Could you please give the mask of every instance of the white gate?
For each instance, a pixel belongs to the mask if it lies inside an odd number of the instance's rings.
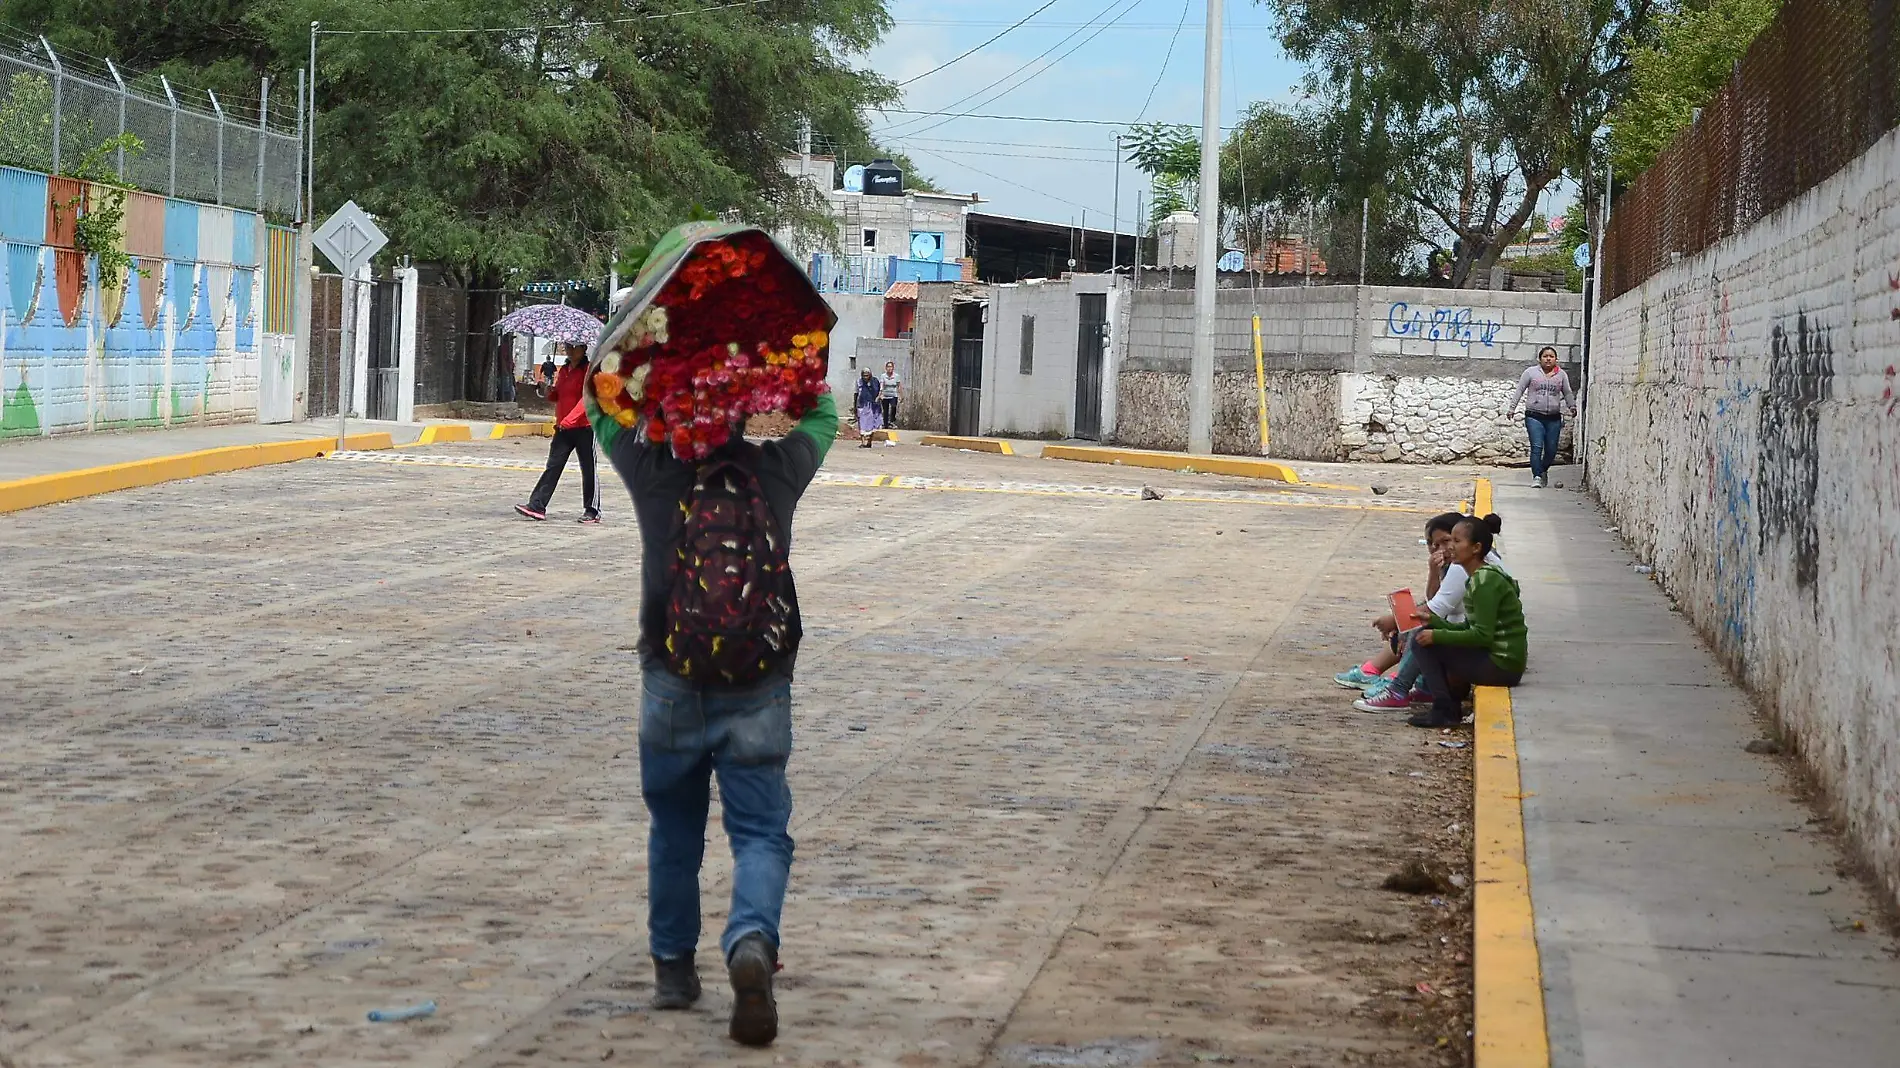
[[[295,335],[261,334],[258,415],[259,423],[287,423],[293,420],[295,386],[293,382]]]

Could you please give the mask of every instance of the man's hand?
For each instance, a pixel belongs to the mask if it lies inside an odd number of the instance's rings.
[[[1434,632],[1429,628],[1423,628],[1418,631],[1416,637],[1417,644],[1424,647],[1429,647],[1434,645]]]

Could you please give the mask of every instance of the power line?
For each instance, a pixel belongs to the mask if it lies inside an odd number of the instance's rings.
[[[987,85],[948,104],[947,108],[959,107],[1016,77],[1053,53],[1082,32],[1079,28],[1066,35],[1040,54],[1026,61],[1015,69]],[[1109,4],[1094,16],[1083,28],[1090,28],[1123,4],[1123,0],[1110,0]],[[1140,0],[1130,0],[1129,7],[1121,13],[1125,14]],[[934,125],[924,129],[934,129]],[[916,130],[919,134],[925,130]]]
[[[1094,145],[1075,145],[1013,142],[982,139],[961,139],[934,137],[903,138],[932,144],[955,145],[975,145],[1017,148],[1067,150],[1102,152],[1107,153],[1111,150]]]
[[[1137,122],[1144,118],[1153,98],[1164,78],[1170,64],[1172,55],[1187,18],[1192,0],[1183,0],[1180,18],[1176,26],[1155,81],[1137,117]]]
[[[1098,120],[1060,117],[993,114],[939,110],[879,109],[885,115],[931,116],[1007,121],[1036,122],[1128,128],[1133,123],[1126,121]],[[1152,125],[1175,128],[1198,129],[1199,123],[1161,122]],[[905,136],[893,133],[895,127],[873,132],[891,136]],[[1230,130],[1236,127],[1222,126],[1222,130]]]
[[[757,6],[774,0],[735,0],[710,7],[689,9],[612,19],[579,21],[548,25],[448,28],[404,28],[343,30],[319,28],[316,32],[321,36],[474,34],[485,33],[524,33],[562,29],[579,29],[646,22]]]
[[[1102,214],[1099,209],[1059,196],[1044,189],[1034,188],[959,161],[952,157],[927,149],[919,148],[915,150],[935,157],[951,164],[961,166],[976,173],[1025,191],[1050,198],[1077,208]]]
[[[898,87],[903,87],[943,70],[995,42],[1026,23],[1055,4],[1059,0],[1049,0],[1043,5],[983,42],[946,62],[923,73],[898,83]]]
[[[894,19],[894,25],[905,26],[961,27],[984,28],[1006,25],[1003,20],[924,19]],[[1149,31],[1171,29],[1173,25],[1163,22],[1124,22],[1117,24],[1116,29]],[[1069,22],[1063,23],[1043,22],[1038,24],[1039,29],[1062,29],[1085,28],[1090,24]],[[1270,24],[1246,24],[1233,26],[1235,30],[1250,31],[1271,31],[1276,28]],[[1203,23],[1191,23],[1197,28],[1201,28]]]
[[[1087,156],[1060,156],[1030,153],[998,152],[962,149],[952,150],[957,157],[970,156],[1038,160],[1098,164],[1113,164],[1115,160],[1112,154],[1103,154],[1091,157]],[[937,154],[935,150],[898,141],[909,149]]]

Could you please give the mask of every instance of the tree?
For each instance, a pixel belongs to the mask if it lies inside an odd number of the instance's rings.
[[[1652,0],[1259,0],[1275,9],[1287,53],[1315,68],[1307,83],[1320,106],[1318,154],[1340,190],[1381,188],[1416,208],[1427,225],[1415,236],[1449,260],[1453,285],[1471,286],[1488,274],[1509,239],[1529,221],[1543,191],[1565,174],[1579,179],[1585,204],[1595,204],[1599,134],[1605,116],[1628,80],[1629,48],[1648,39]]]
[[[1200,173],[1200,142],[1198,134],[1190,128],[1156,123],[1134,126],[1124,138],[1124,157],[1150,178],[1150,225],[1157,224],[1175,212],[1197,211]]]
[[[1616,173],[1632,179],[1645,170],[1692,120],[1695,110],[1707,104],[1725,84],[1752,42],[1776,18],[1781,0],[1701,0],[1658,18],[1654,40],[1632,50],[1629,91],[1611,114],[1610,154]]]
[[[1390,278],[1423,274],[1431,245],[1422,236],[1429,228],[1419,208],[1379,174],[1364,173],[1338,152],[1340,117],[1314,108],[1291,109],[1263,103],[1252,105],[1223,147],[1222,201],[1231,220],[1237,220],[1248,248],[1260,248],[1269,239],[1298,234],[1334,269],[1357,268],[1362,217],[1367,223],[1365,252],[1369,277]]]
[[[127,4],[106,0],[12,0],[8,18],[54,42],[219,91],[225,100],[255,98],[258,76],[269,73],[282,85],[307,61],[309,23],[337,31],[540,27],[507,32],[389,33],[324,36],[319,51],[316,208],[320,217],[348,197],[376,215],[392,238],[387,254],[440,263],[474,288],[499,288],[509,274],[604,275],[618,250],[660,235],[697,205],[778,227],[817,209],[778,164],[805,117],[819,128],[862,138],[864,109],[891,98],[887,81],[852,68],[850,58],[873,45],[890,23],[882,0],[773,0],[745,7],[666,0],[179,0],[164,4]]]

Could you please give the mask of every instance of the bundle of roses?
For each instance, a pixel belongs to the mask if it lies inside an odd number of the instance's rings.
[[[825,380],[830,312],[795,267],[759,230],[746,230],[691,246],[683,263],[596,364],[589,386],[599,410],[626,428],[643,424],[649,441],[669,444],[679,460],[696,463],[730,440],[749,415],[775,413],[801,418],[829,388]]]

